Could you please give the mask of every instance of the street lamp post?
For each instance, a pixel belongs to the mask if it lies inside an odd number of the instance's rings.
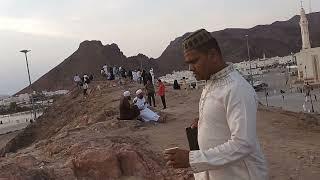
[[[314,109],[312,97],[310,92],[310,96],[311,108],[311,112],[314,113],[315,112]]]
[[[269,104],[268,103],[268,97],[269,95],[267,91],[267,88],[265,88],[265,95],[267,108]]]
[[[308,79],[307,76],[307,66],[305,64],[305,82],[303,83],[307,82],[308,84],[307,79]]]
[[[32,91],[33,91],[31,80],[29,68],[27,56],[27,53],[31,51],[32,50],[21,50],[20,52],[24,53],[25,55],[27,69],[29,82],[29,86]],[[36,119],[36,112],[35,108],[33,95],[31,95],[31,100],[33,112],[34,118],[35,121]]]
[[[249,35],[246,35],[247,45],[247,50],[249,63],[250,69],[250,76],[251,84],[253,87],[253,76],[252,72],[251,59],[250,55],[249,40]]]

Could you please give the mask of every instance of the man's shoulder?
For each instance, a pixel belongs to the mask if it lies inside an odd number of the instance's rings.
[[[244,86],[250,85],[246,79],[238,72],[236,71],[234,71],[230,73],[230,76],[232,80],[232,85],[246,85]]]
[[[227,88],[228,91],[234,91],[236,93],[241,93],[239,92],[246,93],[254,93],[254,89],[253,88],[249,83],[239,72],[235,71],[234,71],[230,74],[231,80],[231,81],[228,87]]]

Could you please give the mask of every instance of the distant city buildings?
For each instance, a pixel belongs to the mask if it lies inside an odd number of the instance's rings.
[[[49,97],[57,95],[64,95],[68,93],[70,91],[66,90],[59,90],[55,91],[52,92],[50,90],[49,92],[47,91],[42,91],[42,95],[43,94],[47,97]]]
[[[292,55],[288,55],[290,56],[280,57],[265,58],[253,60],[251,62],[249,61],[244,61],[239,63],[235,63],[234,65],[237,70],[243,75],[245,76],[249,76],[252,71],[252,75],[261,75],[267,71],[267,69],[272,68],[274,68],[280,66],[288,66],[294,64],[295,64],[295,57]],[[250,63],[251,65],[251,71],[250,68]]]
[[[184,76],[186,79],[187,83],[197,82],[196,81],[195,77],[192,71],[187,71],[187,70],[185,71],[175,71],[171,74],[168,74],[159,78],[164,82],[171,84],[173,84],[175,79],[176,80],[179,82],[181,82]]]
[[[12,103],[23,104],[30,104],[30,100],[31,94],[25,93],[26,94],[15,95],[17,96],[12,96],[5,98],[1,100],[0,101],[0,106],[8,106]],[[42,91],[42,93],[45,97],[49,98],[53,96],[60,95],[64,95],[68,93],[70,91],[66,90],[57,90],[59,91],[54,91],[50,92],[46,91]],[[47,102],[48,101],[41,100],[37,100],[36,98],[37,103]]]
[[[320,64],[319,60],[320,56],[320,47],[314,48],[311,47],[309,32],[308,25],[309,24],[305,12],[305,11],[302,6],[301,9],[301,15],[300,22],[302,41],[302,48],[300,52],[295,54],[296,60],[297,60],[298,72],[298,80],[304,82],[304,84],[316,85],[320,85]]]
[[[21,103],[25,103],[29,104],[30,102],[30,98],[29,94],[25,93],[27,94],[21,94],[17,96],[14,96],[8,97],[4,99],[0,100],[0,105],[3,106],[7,106],[14,102],[18,104]]]

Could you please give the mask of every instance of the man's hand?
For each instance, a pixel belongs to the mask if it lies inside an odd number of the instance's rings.
[[[165,160],[167,160],[167,166],[170,166],[174,168],[186,168],[190,167],[189,160],[189,150],[186,150],[178,148],[171,148],[173,149],[168,149],[164,151]]]
[[[199,118],[195,118],[193,122],[193,123],[189,126],[193,129],[198,127],[198,124]]]

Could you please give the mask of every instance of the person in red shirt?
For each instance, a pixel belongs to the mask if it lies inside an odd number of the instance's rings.
[[[158,83],[159,89],[158,90],[158,94],[161,98],[163,106],[163,109],[166,109],[165,93],[165,86],[161,80],[159,79],[158,78]]]

